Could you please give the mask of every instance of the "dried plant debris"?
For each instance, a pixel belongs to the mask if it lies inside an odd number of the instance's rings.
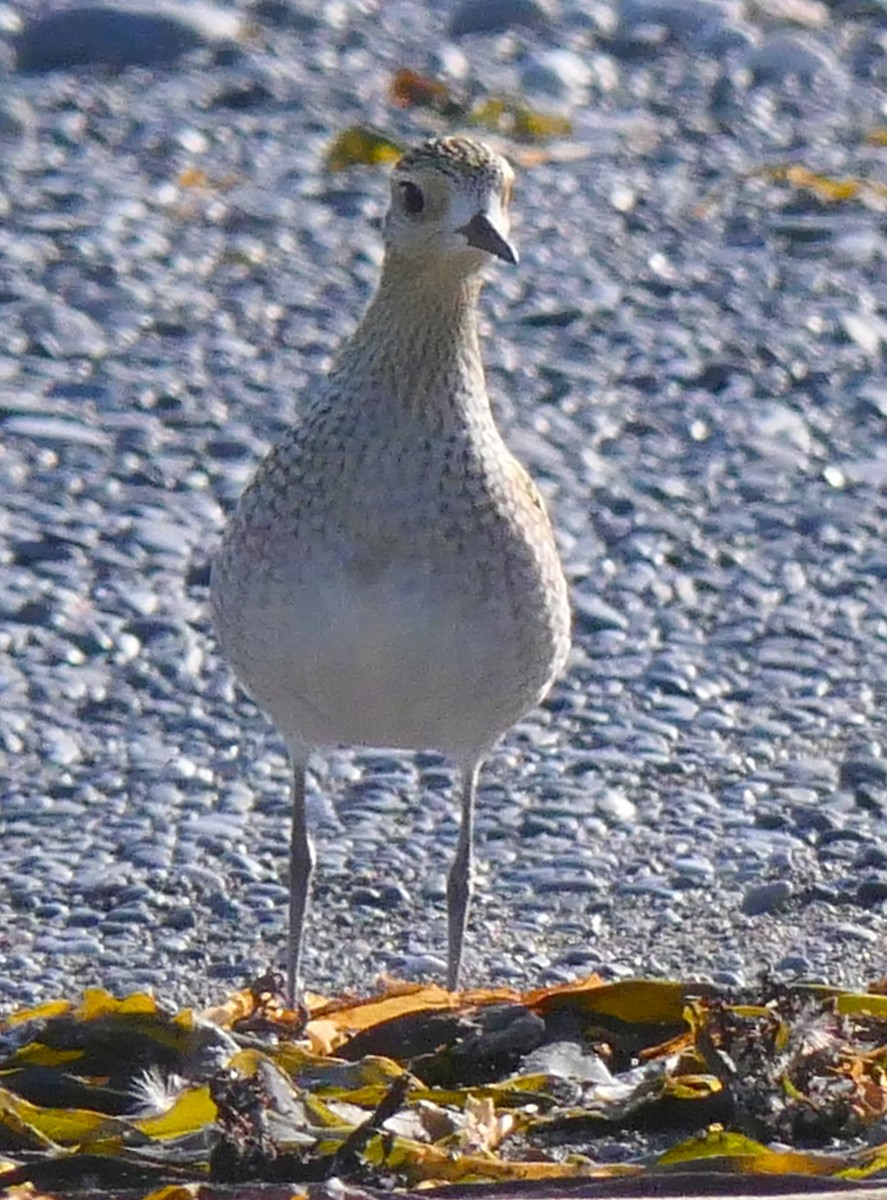
[[[405,67],[396,73],[390,85],[389,96],[396,107],[427,109],[448,120],[472,125],[520,141],[542,141],[552,137],[569,136],[572,132],[572,122],[563,115],[546,113],[536,109],[520,96],[491,94],[479,89],[471,94],[461,93],[442,80],[424,75]]]
[[[698,204],[694,211],[699,219],[705,218],[715,206],[721,203],[726,195],[734,191],[737,185],[759,181],[779,185],[789,189],[789,193],[808,198],[809,202],[823,208],[852,204],[881,213],[887,206],[887,183],[877,179],[860,176],[834,176],[815,171],[800,163],[780,163],[760,167],[718,187]],[[866,144],[879,146],[886,144],[887,133],[881,129],[875,129],[866,136]]]
[[[464,101],[458,99],[450,85],[432,77],[423,75],[410,68],[403,68],[395,73],[390,85],[389,94],[390,100],[398,108],[427,108],[445,117],[461,119],[465,115],[466,105]]]
[[[469,116],[470,124],[520,142],[536,142],[556,138],[569,137],[573,131],[572,123],[568,117],[555,113],[545,113],[529,105],[519,97],[507,96],[492,96],[473,108]]]
[[[326,169],[333,172],[344,170],[352,166],[363,166],[389,164],[396,162],[402,155],[404,148],[380,131],[364,126],[350,126],[339,133],[327,150],[325,160]]]
[[[539,111],[520,96],[489,94],[479,89],[473,92],[462,92],[440,79],[422,74],[410,68],[401,68],[391,79],[388,95],[391,105],[397,109],[425,111],[440,124],[439,133],[454,132],[466,127],[473,127],[519,144],[535,144],[571,137],[573,130],[572,122],[566,115]],[[354,166],[384,165],[398,160],[404,148],[400,141],[379,130],[364,125],[355,125],[342,130],[328,147],[325,158],[326,169],[335,172]]]
[[[879,180],[859,177],[835,177],[813,171],[802,164],[783,164],[761,168],[756,174],[758,178],[785,184],[797,190],[807,192],[822,204],[835,204],[856,201],[868,207],[883,209],[887,202],[887,184]]]
[[[320,1200],[442,1185],[507,1185],[507,1196],[545,1190],[545,1196],[616,1194],[621,1181],[639,1196],[652,1178],[663,1195],[672,1172],[680,1172],[685,1195],[700,1172],[716,1172],[721,1193],[749,1191],[739,1177],[816,1182],[887,1180],[887,997],[878,983],[865,994],[763,983],[754,995],[720,993],[710,986],[640,980],[605,985],[598,978],[523,994],[502,988],[450,993],[438,987],[391,982],[369,999],[307,997],[302,1012],[286,1009],[276,976],[267,976],[213,1009],[173,1014],[144,993],[117,999],[102,991],[12,1014],[0,1026],[0,1189],[16,1198],[84,1193],[205,1200],[235,1185],[239,1199],[261,1185],[263,1197],[307,1189]]]

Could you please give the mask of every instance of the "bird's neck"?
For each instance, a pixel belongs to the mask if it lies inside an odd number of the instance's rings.
[[[387,397],[408,409],[425,409],[430,413],[438,411],[444,420],[448,412],[464,407],[489,409],[478,337],[477,314],[481,278],[411,271],[407,264],[387,261],[376,293],[360,325],[340,355],[334,374],[361,374],[369,393]]]

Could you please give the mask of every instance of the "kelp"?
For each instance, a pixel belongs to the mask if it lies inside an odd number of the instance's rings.
[[[227,1188],[324,1192],[329,1186],[388,1191],[503,1186],[509,1195],[575,1195],[630,1182],[639,1196],[651,1178],[733,1176],[736,1195],[748,1190],[747,1178],[831,1183],[887,1179],[887,1145],[876,1137],[887,1116],[887,995],[763,983],[757,991],[733,995],[708,985],[640,979],[607,984],[598,978],[522,992],[500,987],[452,993],[437,986],[391,982],[372,996],[306,997],[302,1009],[287,1009],[275,977],[265,977],[213,1008],[172,1013],[144,992],[119,999],[101,990],[11,1014],[0,1024],[0,1184],[12,1197],[63,1196],[96,1188],[101,1194],[206,1200]],[[629,1134],[638,1151],[613,1160],[612,1142]]]

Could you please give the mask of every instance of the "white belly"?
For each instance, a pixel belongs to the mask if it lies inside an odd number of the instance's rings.
[[[538,629],[528,645],[526,615],[517,623],[507,596],[480,599],[466,578],[464,589],[455,581],[417,574],[415,563],[407,577],[390,570],[374,581],[357,580],[343,572],[320,583],[296,585],[285,597],[256,586],[238,619],[238,630],[249,630],[249,638],[223,639],[240,678],[287,738],[309,747],[345,744],[408,748],[432,747],[461,758],[486,750],[543,695],[557,666],[553,635],[541,614]]]

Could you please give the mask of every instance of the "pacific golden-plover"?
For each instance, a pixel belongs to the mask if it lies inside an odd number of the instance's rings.
[[[306,823],[306,766],[311,752],[339,745],[440,750],[461,768],[461,828],[448,882],[448,988],[458,987],[471,890],[474,807],[479,766],[499,737],[543,699],[567,659],[571,631],[567,586],[546,510],[529,475],[508,451],[493,420],[481,359],[477,323],[482,270],[493,256],[513,265],[518,257],[509,239],[510,165],[488,147],[464,136],[431,139],[406,154],[393,169],[381,281],[362,321],[326,375],[301,402],[298,420],[263,461],[226,529],[212,574],[212,606],[220,642],[241,683],[271,717],[288,745],[294,774],[287,984],[290,998],[298,994],[304,927],[316,854]]]

